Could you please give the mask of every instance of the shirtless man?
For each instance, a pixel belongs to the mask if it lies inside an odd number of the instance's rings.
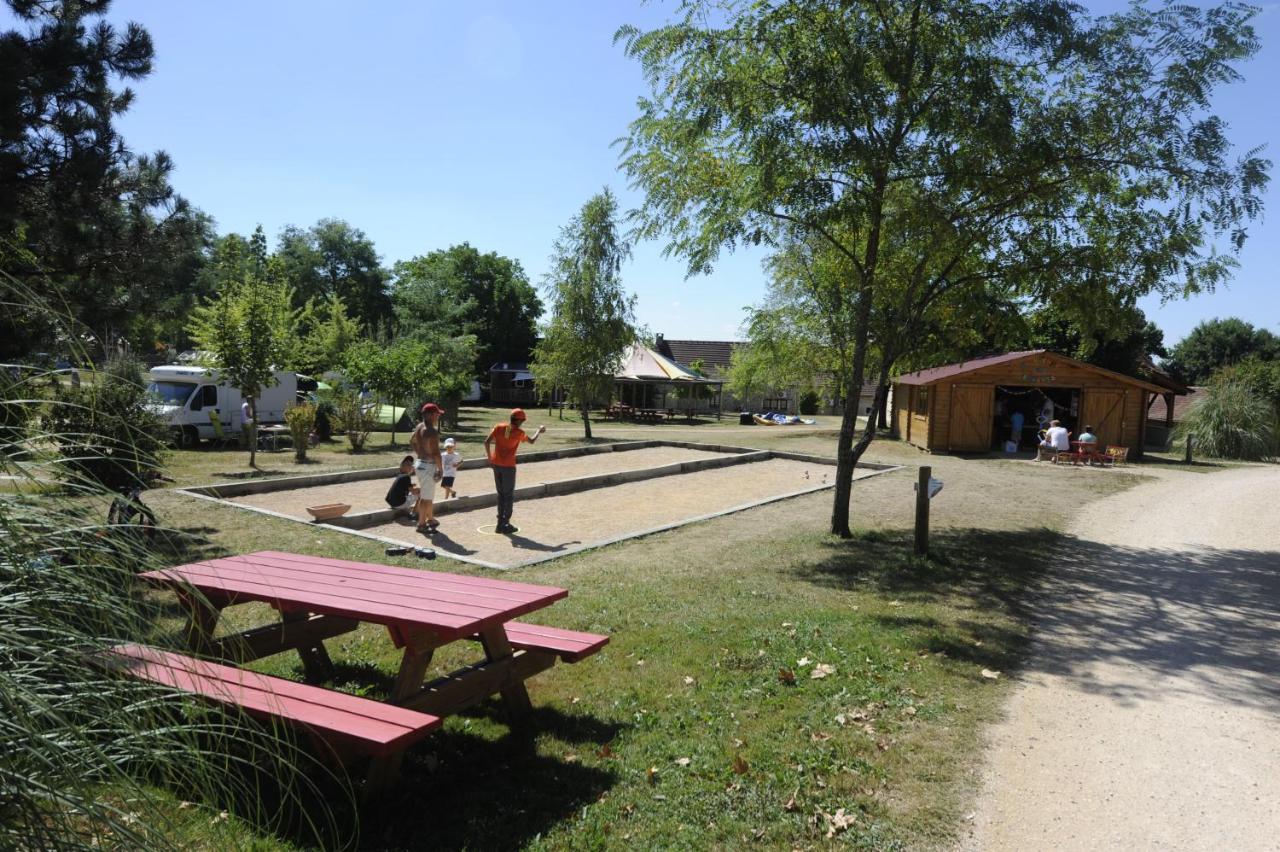
[[[442,464],[439,435],[437,425],[443,410],[434,403],[425,403],[421,409],[421,420],[410,438],[410,444],[417,458],[415,466],[418,477],[420,492],[417,504],[417,531],[421,532],[434,533],[439,524],[434,518],[434,495],[435,485],[442,477]]]

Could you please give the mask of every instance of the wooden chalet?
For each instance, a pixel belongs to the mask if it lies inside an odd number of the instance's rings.
[[[1152,396],[1168,393],[1167,387],[1098,367],[1046,350],[1034,350],[993,355],[899,376],[894,381],[892,428],[901,439],[932,452],[985,452],[1003,448],[1010,439],[1023,449],[1037,445],[1037,433],[1049,419],[1057,419],[1076,436],[1089,424],[1102,444],[1128,447],[1134,457],[1140,455],[1145,442],[1148,409]],[[1014,434],[1015,413],[1021,413],[1022,429]]]

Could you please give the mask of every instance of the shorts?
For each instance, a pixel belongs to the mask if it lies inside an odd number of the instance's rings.
[[[455,480],[455,476],[444,476],[441,480],[441,485],[446,488],[452,488]]]
[[[435,465],[430,461],[419,459],[414,466],[418,477],[419,493],[419,499],[427,501],[433,501],[436,482],[435,477]]]
[[[396,510],[403,510],[411,512],[416,508],[417,496],[411,492],[406,495],[405,500],[402,505],[393,507],[392,508]]]

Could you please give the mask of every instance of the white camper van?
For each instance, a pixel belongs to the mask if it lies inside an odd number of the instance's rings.
[[[169,365],[152,368],[147,376],[155,410],[172,429],[177,445],[184,447],[193,447],[202,439],[212,439],[214,434],[209,412],[216,412],[225,433],[233,436],[239,433],[242,424],[241,409],[243,398],[239,389],[219,383],[218,371],[196,366]],[[263,389],[256,404],[259,425],[283,422],[285,408],[297,399],[297,375],[287,371],[276,371],[274,385]]]

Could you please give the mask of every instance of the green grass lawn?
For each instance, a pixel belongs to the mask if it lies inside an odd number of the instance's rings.
[[[867,460],[930,465],[947,486],[934,505],[933,559],[910,556],[913,466],[854,484],[855,539],[845,542],[826,535],[831,493],[806,496],[522,569],[511,578],[567,587],[570,597],[537,615],[541,622],[612,635],[605,651],[577,665],[559,665],[529,682],[536,713],[531,737],[510,732],[498,700],[455,718],[407,756],[403,781],[378,814],[366,816],[360,833],[364,848],[735,848],[747,844],[786,849],[836,844],[881,849],[933,847],[947,844],[973,791],[983,728],[996,714],[1029,636],[1019,603],[1027,587],[1051,561],[1068,509],[1143,479],[1106,470],[1065,469],[1004,459],[931,456],[889,439],[873,444]],[[388,559],[376,542],[252,514],[162,490],[147,495],[163,521],[183,533],[172,561],[268,548],[422,567],[414,558]],[[399,657],[383,631],[368,626],[327,643],[339,670],[332,686],[379,698],[393,676]],[[225,821],[177,810],[182,845],[209,848],[287,848],[304,843],[299,837],[263,834],[234,818]],[[821,429],[735,428],[726,421],[695,426],[701,439],[832,454],[837,422],[827,418]],[[203,450],[175,454],[170,472],[177,482],[205,481],[244,462],[242,454]],[[387,463],[401,450],[381,443],[365,454],[321,453],[309,470]],[[469,409],[455,434],[472,454],[497,412]],[[273,619],[270,609],[252,605],[229,610],[228,625],[238,629]],[[254,665],[273,674],[301,678],[296,655],[282,655]],[[581,442],[576,425],[548,432],[538,448]],[[460,647],[436,654],[439,674],[463,661]],[[483,570],[436,560],[430,569],[482,574]],[[678,436],[664,423],[640,433]],[[291,455],[268,467],[292,474]]]

